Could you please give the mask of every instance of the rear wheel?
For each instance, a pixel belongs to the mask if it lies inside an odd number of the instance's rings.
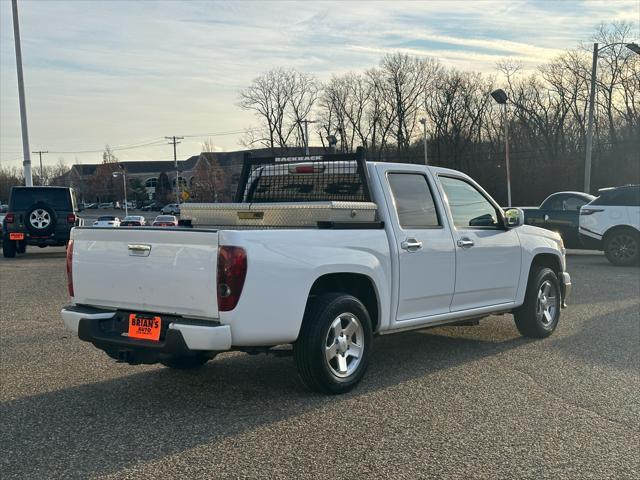
[[[627,266],[637,264],[640,258],[640,249],[639,240],[640,235],[638,233],[628,229],[624,229],[610,233],[605,237],[604,248],[604,253],[610,263],[620,266]]]
[[[7,234],[2,239],[3,255],[4,258],[14,258],[16,254],[16,241],[10,240]]]
[[[514,311],[515,322],[519,331],[523,336],[535,338],[544,338],[552,334],[557,326],[560,317],[561,293],[558,278],[552,269],[544,267],[532,267],[527,287],[524,304]]]
[[[186,356],[173,358],[161,361],[161,364],[172,369],[187,370],[199,368],[206,364],[213,357],[202,355],[196,355],[194,356]]]
[[[368,365],[372,344],[372,330],[369,315],[363,304],[354,296],[335,293],[328,293],[315,298],[307,308],[298,340],[294,343],[294,358],[301,380],[311,390],[323,393],[336,394],[344,393],[352,389],[362,378]]]

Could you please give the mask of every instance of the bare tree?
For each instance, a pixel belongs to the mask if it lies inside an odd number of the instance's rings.
[[[293,144],[301,144],[302,138],[300,122],[308,117],[316,101],[318,92],[316,80],[311,76],[294,71],[278,68],[269,71],[254,79],[250,86],[240,92],[240,107],[246,110],[253,111],[259,120],[261,128],[258,132],[252,132],[244,141],[250,144],[258,144],[273,149],[277,147],[286,149]]]

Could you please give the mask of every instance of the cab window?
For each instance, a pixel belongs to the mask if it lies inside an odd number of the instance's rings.
[[[440,182],[447,197],[449,206],[455,227],[463,229],[476,228],[496,228],[500,227],[499,216],[497,210],[490,201],[478,190],[472,185],[462,179],[443,176],[439,176]]]

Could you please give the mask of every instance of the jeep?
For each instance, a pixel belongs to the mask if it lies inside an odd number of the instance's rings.
[[[78,217],[78,211],[74,189],[63,187],[13,187],[10,195],[8,212],[5,217],[2,229],[2,239],[3,257],[12,258],[18,253],[25,253],[28,244],[42,248],[49,246],[65,246],[69,240],[71,229],[75,226],[83,226],[83,220]]]

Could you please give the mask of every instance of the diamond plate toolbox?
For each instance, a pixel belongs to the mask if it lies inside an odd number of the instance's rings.
[[[193,227],[244,227],[285,228],[289,227],[306,228],[316,228],[319,222],[372,222],[376,220],[377,212],[377,205],[372,202],[319,201],[315,202],[267,203],[187,203],[181,205],[181,220],[190,220]]]

